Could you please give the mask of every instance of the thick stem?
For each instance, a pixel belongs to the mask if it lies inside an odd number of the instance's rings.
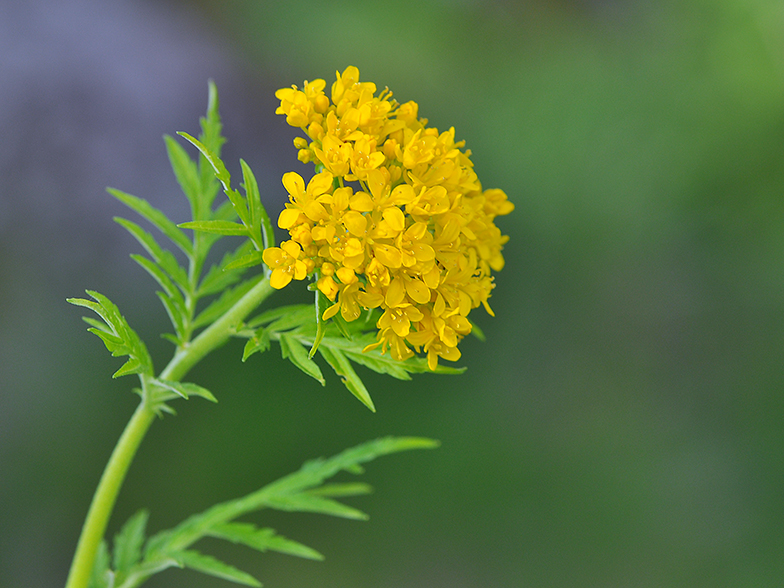
[[[232,334],[232,330],[268,297],[275,290],[270,286],[268,277],[264,277],[230,309],[220,318],[202,332],[184,348],[178,351],[160,375],[160,379],[178,381],[199,361],[210,352],[227,341]]]
[[[89,582],[98,548],[103,536],[121,486],[131,462],[141,442],[154,419],[155,413],[142,401],[128,423],[113,452],[105,469],[95,493],[82,530],[66,585],[66,588],[85,588]]]
[[[153,421],[156,413],[144,398],[124,430],[105,468],[84,523],[65,588],[87,588],[93,568],[97,551],[104,534],[119,491],[132,460],[141,442]],[[249,291],[219,319],[201,333],[185,348],[178,351],[160,375],[160,379],[178,381],[197,363],[210,352],[227,341],[236,326],[274,291],[269,284],[269,279],[265,277]]]

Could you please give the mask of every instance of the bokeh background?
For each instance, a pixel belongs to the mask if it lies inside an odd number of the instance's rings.
[[[784,7],[779,0],[399,0],[393,3],[335,2],[29,0],[0,3],[0,586],[62,586],[86,508],[106,458],[135,405],[131,379],[109,380],[120,361],[109,357],[64,299],[95,288],[115,301],[163,366],[171,347],[157,337],[168,325],[150,279],[127,256],[140,248],[111,218],[129,214],[103,191],[109,184],[147,199],[179,221],[188,213],[166,161],[162,134],[197,131],[210,77],[219,87],[231,172],[242,156],[254,168],[270,211],[277,214],[285,196],[279,177],[288,170],[304,171],[290,142],[294,134],[275,113],[274,90],[357,64],[363,78],[420,103],[420,114],[466,140],[483,185],[506,190],[517,209],[498,223],[511,238],[492,302],[498,318],[476,315],[489,341],[465,340],[462,377],[421,376],[408,383],[366,374],[379,413],[370,414],[332,376],[324,389],[271,352],[240,364],[241,342],[225,346],[189,376],[220,398],[218,406],[195,400],[176,406],[180,415],[155,423],[128,476],[109,533],[140,506],[151,507],[150,530],[165,528],[214,502],[238,496],[297,468],[304,461],[385,434],[427,435],[443,441],[440,450],[391,456],[370,465],[366,476],[377,492],[351,502],[372,515],[367,524],[300,514],[265,513],[254,519],[327,554],[321,564],[207,541],[202,548],[256,575],[269,587],[745,587],[781,586],[784,581],[784,99]],[[148,583],[152,588],[229,585],[188,571],[169,570]]]

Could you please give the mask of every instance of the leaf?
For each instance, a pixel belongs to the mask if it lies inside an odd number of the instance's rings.
[[[414,437],[385,437],[356,446],[328,459],[318,459],[307,462],[298,470],[246,496],[219,504],[190,517],[172,529],[158,533],[148,541],[145,551],[145,557],[151,559],[161,558],[185,549],[220,526],[246,514],[275,505],[291,510],[300,505],[310,511],[346,516],[350,511],[344,504],[337,508],[328,498],[330,491],[319,493],[318,488],[324,481],[342,471],[356,472],[361,464],[381,456],[406,450],[438,447],[439,443],[430,439]],[[358,516],[359,511],[354,510],[353,515]]]
[[[268,506],[277,510],[288,511],[320,513],[343,518],[358,520],[368,520],[368,515],[359,510],[331,499],[313,495],[307,493],[295,494],[295,495],[272,498],[268,501]]]
[[[265,208],[262,204],[257,182],[253,173],[248,165],[244,160],[240,159],[240,163],[243,174],[243,180],[250,211],[250,218],[254,236],[261,237],[260,243],[257,239],[257,246],[262,250],[275,245],[274,232],[270,218]]]
[[[113,550],[113,566],[116,572],[124,574],[128,570],[140,560],[142,547],[145,539],[145,531],[149,512],[143,509],[138,511],[128,519],[114,539]]]
[[[338,349],[328,347],[322,344],[319,351],[336,373],[342,380],[347,389],[373,412],[375,412],[375,407],[371,398],[364,384],[354,370],[346,356]]]
[[[245,362],[249,357],[255,353],[261,353],[267,351],[271,346],[269,331],[265,329],[259,329],[254,336],[248,339],[243,351],[242,361]]]
[[[196,316],[191,325],[193,329],[212,323],[221,316],[243,296],[263,279],[263,276],[259,275],[244,282],[232,288],[225,289],[219,298],[214,300],[202,311]]]
[[[113,574],[110,568],[110,560],[109,553],[106,541],[102,540],[98,547],[89,583],[90,588],[110,588],[113,581]]]
[[[231,188],[230,181],[230,175],[223,162],[218,155],[214,154],[203,144],[193,137],[183,132],[177,132],[183,137],[194,145],[204,156],[213,169],[215,176],[222,185],[225,193],[231,202],[237,215],[245,226],[251,226],[247,204],[244,198],[235,190]]]
[[[85,321],[92,326],[87,330],[100,337],[107,349],[114,357],[129,356],[125,364],[114,374],[113,378],[134,373],[152,375],[153,371],[153,364],[146,347],[142,341],[120,313],[118,308],[106,297],[99,293],[88,289],[86,293],[93,298],[95,302],[86,299],[74,298],[66,299],[69,303],[89,309],[96,313],[106,324],[102,324],[86,316]]]
[[[237,282],[243,275],[244,271],[228,271],[226,268],[231,262],[247,254],[253,247],[251,241],[245,240],[238,248],[233,251],[226,253],[218,264],[212,265],[210,269],[200,282],[197,293],[199,297],[223,291],[229,286]]]
[[[171,167],[182,190],[191,204],[192,210],[196,219],[200,219],[200,197],[202,188],[197,165],[190,157],[185,150],[173,137],[166,135],[164,139]]]
[[[290,316],[294,313],[304,312],[307,309],[312,309],[312,306],[308,304],[299,304],[295,305],[279,306],[267,310],[246,322],[246,325],[250,327],[255,327],[270,323],[282,317]]]
[[[131,258],[136,262],[155,279],[169,297],[175,297],[179,295],[180,299],[183,298],[177,288],[166,273],[156,264],[154,262],[143,256],[138,254],[131,254]]]
[[[222,525],[218,525],[210,531],[207,535],[217,538],[248,546],[262,552],[271,550],[312,560],[323,560],[324,556],[315,550],[298,542],[286,538],[276,533],[274,529],[268,528],[257,529],[252,523],[227,523]]]
[[[262,264],[262,252],[257,250],[258,251],[253,251],[239,258],[228,264],[225,268],[226,271],[236,269],[252,267]]]
[[[223,235],[242,236],[250,236],[249,230],[243,224],[224,220],[205,220],[201,221],[192,221],[178,224],[178,227]]]
[[[161,211],[155,208],[145,200],[113,188],[108,188],[107,191],[136,212],[155,226],[184,252],[188,255],[192,255],[192,243],[184,233],[178,229],[176,225]]]
[[[305,373],[320,382],[323,387],[326,383],[320,369],[317,364],[308,357],[308,352],[296,338],[285,333],[281,333],[280,338],[282,357],[288,359]]]
[[[187,291],[189,287],[187,274],[170,251],[162,249],[152,236],[138,225],[126,219],[119,217],[115,217],[114,220],[129,231],[152,257],[153,261],[159,265],[179,286],[183,291]]]
[[[161,301],[165,309],[176,332],[178,341],[178,345],[182,344],[186,338],[186,324],[188,321],[187,311],[184,307],[184,302],[180,296],[178,304],[177,298],[173,298],[162,292],[155,292]]]
[[[173,392],[180,397],[187,399],[192,395],[199,396],[213,402],[217,403],[217,400],[211,392],[205,388],[193,383],[172,381],[157,378],[149,380],[151,383]]]
[[[251,575],[212,557],[193,550],[188,550],[173,556],[177,559],[186,567],[212,576],[224,579],[240,584],[257,587],[263,585]]]

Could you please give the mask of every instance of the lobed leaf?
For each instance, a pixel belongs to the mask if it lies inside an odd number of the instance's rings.
[[[92,326],[88,330],[99,337],[112,355],[118,357],[128,355],[129,359],[113,376],[114,378],[134,373],[152,375],[153,371],[153,364],[146,347],[142,341],[120,313],[118,308],[106,297],[99,293],[88,289],[87,294],[92,297],[94,301],[77,298],[66,299],[69,303],[89,309],[96,313],[104,321],[103,325],[92,319],[86,317],[86,322]]]
[[[308,355],[308,351],[303,346],[296,338],[286,333],[280,333],[280,339],[281,351],[283,359],[289,359],[291,362],[305,373],[320,382],[323,387],[326,383],[319,367]]]
[[[346,356],[337,348],[330,347],[323,341],[318,350],[333,369],[337,375],[341,377],[342,381],[349,391],[374,413],[375,407],[371,398],[364,384],[354,370]]]
[[[249,586],[259,587],[263,585],[251,575],[219,560],[211,556],[202,554],[200,552],[192,550],[188,550],[172,556],[177,560],[185,567],[216,577]]]
[[[169,220],[163,212],[151,205],[145,200],[113,188],[107,188],[108,192],[155,226],[174,243],[187,255],[192,255],[192,243],[184,233],[177,228],[176,224]]]
[[[224,220],[203,220],[201,221],[193,221],[181,223],[177,225],[178,227],[222,235],[235,236],[250,236],[248,229],[243,224]]]
[[[146,526],[149,515],[147,510],[142,509],[138,511],[128,519],[114,539],[113,550],[113,566],[115,571],[124,575],[131,567],[139,562],[142,552],[142,547],[144,543]]]
[[[249,279],[232,288],[224,289],[223,294],[214,300],[196,316],[192,323],[192,328],[197,328],[212,323],[221,316],[261,280],[264,277],[260,275]]]
[[[315,550],[298,542],[286,538],[277,534],[275,530],[270,528],[263,528],[259,529],[251,523],[240,523],[234,522],[215,526],[208,534],[209,536],[245,545],[262,552],[270,550],[313,560],[323,560],[324,556]]]
[[[190,157],[186,151],[173,137],[166,135],[164,139],[170,164],[177,180],[183,192],[190,202],[193,215],[196,220],[200,220],[204,212],[210,208],[208,206],[205,210],[201,205],[202,185],[197,165]]]
[[[132,235],[150,255],[155,263],[173,279],[183,291],[188,291],[189,285],[187,273],[179,264],[173,254],[169,251],[162,248],[151,235],[135,223],[126,219],[119,217],[115,217],[114,220],[129,231]]]

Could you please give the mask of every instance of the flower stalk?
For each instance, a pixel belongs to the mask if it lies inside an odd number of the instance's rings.
[[[132,461],[141,443],[156,415],[155,407],[145,392],[139,405],[126,426],[107,464],[95,493],[81,532],[65,588],[87,588],[99,546],[104,535],[119,492]],[[259,307],[274,290],[269,284],[269,279],[264,277],[222,316],[186,346],[178,351],[161,373],[160,378],[171,381],[180,381],[191,368],[212,351],[227,341],[238,325],[254,310]]]

